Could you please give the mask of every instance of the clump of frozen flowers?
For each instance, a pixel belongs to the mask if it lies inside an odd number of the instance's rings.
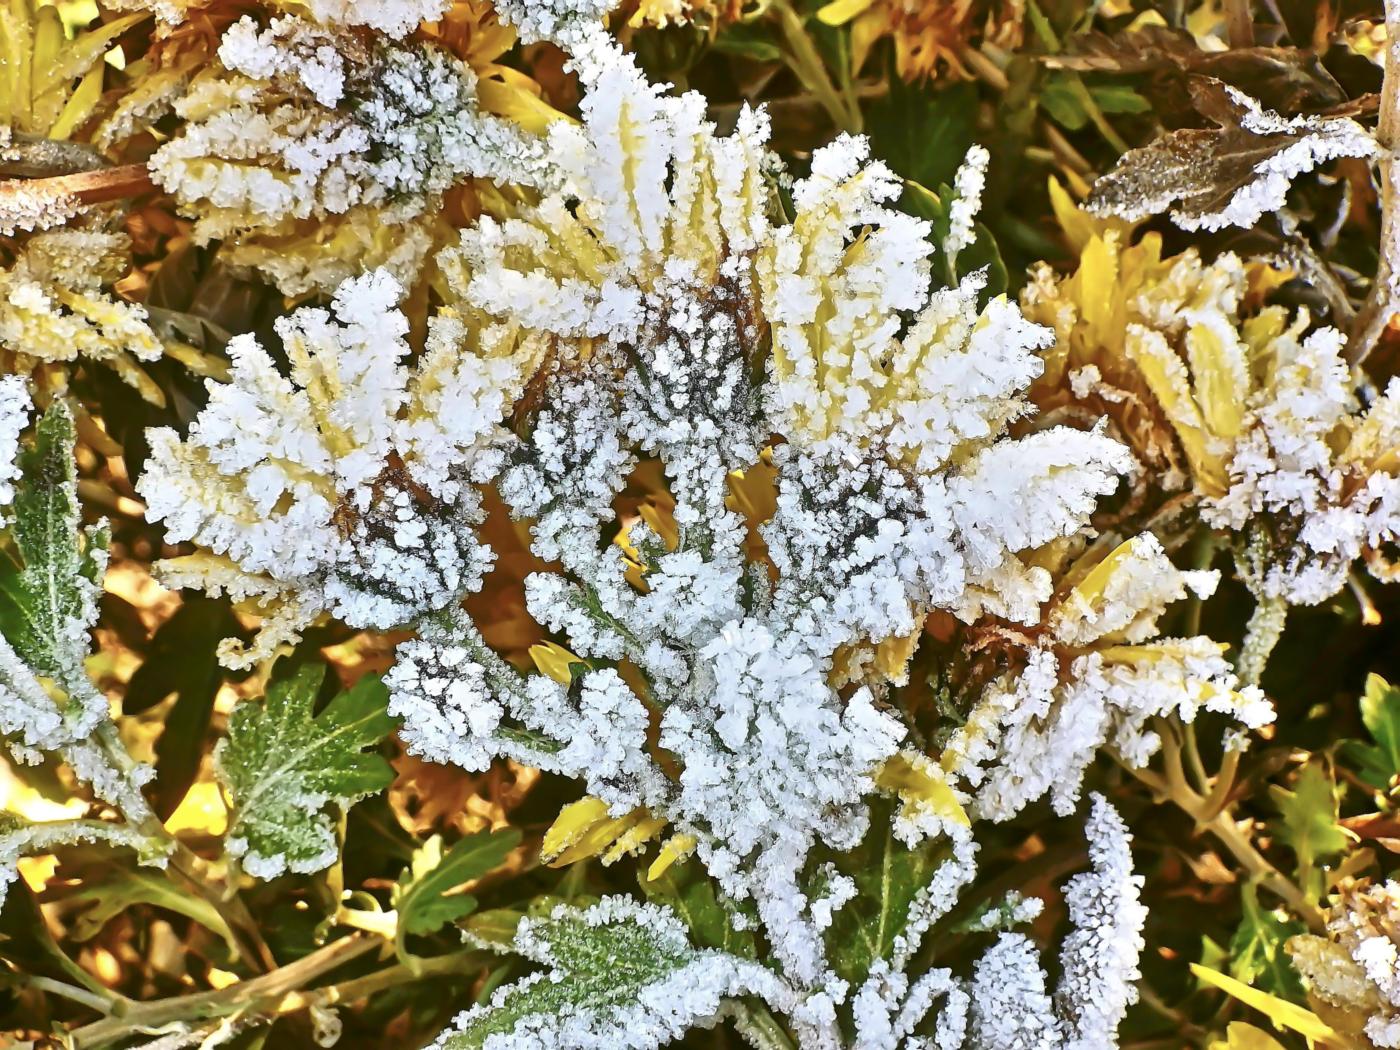
[[[106,365],[153,402],[163,404],[164,394],[141,366],[162,356],[165,348],[151,327],[145,307],[116,298],[107,288],[129,270],[129,240],[125,235],[94,226],[41,231],[21,243],[10,266],[0,269],[0,342],[6,371],[17,372],[62,368],[82,357]],[[52,384],[62,389],[63,381]]]
[[[861,841],[880,765],[897,753],[906,729],[867,685],[843,695],[830,682],[837,651],[913,633],[929,609],[1034,619],[1051,589],[1050,575],[1017,554],[1079,531],[1128,463],[1125,449],[1096,432],[1058,428],[1013,441],[1005,428],[1028,409],[1021,393],[1038,372],[1046,335],[1001,299],[979,308],[979,282],[933,290],[927,225],[889,207],[901,185],[858,139],[844,138],[814,155],[811,175],[793,185],[794,220],[779,225],[764,115],[745,110],[732,137],[717,138],[697,94],[668,99],[625,65],[603,70],[583,104],[583,124],[550,132],[567,190],[500,220],[485,218],[439,261],[459,297],[485,314],[554,342],[541,411],[499,486],[511,510],[532,523],[534,553],[563,569],[527,579],[528,608],[585,666],[575,684],[519,675],[488,651],[462,616],[439,621],[402,649],[388,682],[411,749],[478,769],[499,754],[578,777],[619,816],[641,806],[687,839],[728,896],[754,901],[786,971],[812,989],[828,980],[820,934],[823,908],[798,882],[804,860],[818,843],[840,851]],[[628,582],[628,552],[598,539],[633,468],[651,458],[665,465],[675,531],[625,521],[641,585]],[[767,445],[777,471],[776,510],[758,526],[768,560],[746,558],[747,522],[733,508],[732,478],[756,464]],[[660,710],[658,743],[648,743],[648,704]],[[639,671],[632,685],[610,666],[623,659]]]
[[[1028,315],[1055,328],[1057,339],[1035,397],[1047,409],[1071,407],[1107,414],[1138,457],[1143,479],[1160,478],[1165,488],[1191,488],[1206,524],[1234,534],[1241,576],[1260,600],[1312,605],[1337,593],[1360,556],[1385,575],[1378,551],[1399,533],[1400,473],[1393,458],[1399,392],[1394,387],[1364,407],[1343,354],[1344,337],[1332,327],[1313,330],[1306,310],[1292,317],[1281,306],[1252,307],[1273,279],[1267,266],[1226,253],[1208,263],[1193,249],[1163,259],[1160,235],[1149,233],[1130,245],[1131,229],[1122,223],[1097,222],[1074,209],[1063,192],[1052,192],[1063,227],[1080,256],[1077,270],[1064,278],[1041,266],[1022,297]]]
[[[1177,570],[1153,535],[1144,533],[1111,549],[1100,543],[1067,568],[1061,593],[1050,603],[1042,627],[1028,639],[1019,663],[983,687],[966,719],[949,740],[941,758],[945,769],[967,787],[975,814],[1000,821],[1012,817],[1027,804],[1049,793],[1054,810],[1066,815],[1074,810],[1085,771],[1105,744],[1133,768],[1145,767],[1161,745],[1152,720],[1172,714],[1189,723],[1203,710],[1224,712],[1252,729],[1272,721],[1273,709],[1255,686],[1241,688],[1220,644],[1206,637],[1160,638],[1157,623],[1169,604],[1192,595],[1203,599],[1215,591],[1216,572]]]
[[[477,585],[491,558],[472,530],[483,514],[476,484],[488,480],[503,464],[501,420],[533,371],[541,344],[507,325],[474,323],[448,309],[431,319],[425,348],[409,367],[408,321],[396,306],[402,290],[391,277],[378,271],[343,284],[330,310],[304,307],[276,324],[292,369],[286,377],[252,335],[238,336],[229,346],[234,371],[229,383],[208,382],[210,401],[183,439],[168,427],[150,431],[151,456],[138,487],[171,542],[195,541],[201,552],[159,563],[168,582],[228,593],[265,619],[257,642],[248,652],[226,639],[220,650],[229,666],[247,666],[328,610],[355,626],[389,627],[447,605]]]

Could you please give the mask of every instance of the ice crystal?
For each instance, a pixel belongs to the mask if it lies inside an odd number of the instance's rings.
[[[1172,219],[1185,230],[1218,230],[1230,226],[1253,227],[1265,213],[1283,209],[1291,183],[1299,176],[1339,157],[1372,158],[1379,150],[1374,137],[1354,121],[1343,117],[1315,116],[1281,117],[1234,87],[1215,82],[1194,85],[1198,95],[1212,100],[1204,106],[1222,126],[1209,131],[1187,129],[1168,133],[1150,145],[1125,153],[1114,169],[1096,183],[1090,206],[1098,213],[1137,222],[1182,203],[1171,211]]]
[[[82,356],[107,365],[149,399],[158,402],[164,397],[139,365],[159,358],[165,350],[151,327],[145,307],[116,298],[103,288],[123,276],[129,265],[127,236],[98,229],[75,228],[40,232],[24,242],[10,268],[0,271],[0,342],[16,370],[27,371],[42,363],[68,363]]]
[[[1255,687],[1240,688],[1220,645],[1205,637],[1158,639],[1156,622],[1171,601],[1214,591],[1215,573],[1178,571],[1149,533],[1126,542],[1111,553],[1093,555],[1078,569],[1079,583],[1051,605],[1046,617],[1047,630],[1027,653],[1023,667],[990,683],[944,753],[944,764],[969,784],[977,814],[1002,821],[1048,792],[1056,811],[1068,814],[1077,803],[1083,772],[1106,743],[1133,766],[1145,766],[1160,745],[1151,720],[1172,713],[1189,722],[1202,710],[1224,711],[1253,729],[1272,720],[1272,708]]]
[[[1287,946],[1312,995],[1356,1019],[1373,1045],[1384,1048],[1400,1047],[1400,884],[1390,880],[1382,884],[1347,885],[1329,915],[1326,936],[1300,935],[1291,939]]]

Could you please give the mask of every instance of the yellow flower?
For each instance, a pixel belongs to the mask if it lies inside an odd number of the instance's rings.
[[[1281,359],[1286,358],[1309,322],[1305,313],[1290,323],[1284,309],[1269,306],[1248,317],[1245,306],[1279,278],[1264,262],[1245,262],[1228,253],[1207,264],[1193,248],[1164,259],[1160,234],[1148,233],[1133,243],[1131,226],[1116,220],[1096,220],[1077,208],[1060,185],[1052,180],[1050,190],[1054,211],[1079,262],[1072,273],[1062,278],[1044,263],[1036,267],[1021,302],[1026,316],[1056,330],[1056,345],[1045,355],[1045,372],[1032,389],[1032,396],[1045,411],[1069,407],[1108,416],[1144,466],[1168,489],[1190,486],[1201,495],[1219,498],[1229,486],[1229,465],[1251,400]]]

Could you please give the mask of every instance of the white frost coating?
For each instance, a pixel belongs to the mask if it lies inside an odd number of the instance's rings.
[[[725,999],[747,993],[790,1006],[791,993],[764,967],[715,950],[698,950],[690,945],[684,925],[667,909],[621,897],[606,897],[586,910],[560,904],[547,919],[523,918],[515,934],[514,950],[549,969],[497,990],[490,1001],[462,1014],[433,1045],[444,1050],[477,1046],[484,1050],[654,1050],[683,1035],[690,1027],[715,1024]]]
[[[1376,1047],[1400,1048],[1400,883],[1390,880],[1376,885],[1364,880],[1344,889],[1329,913],[1326,936],[1300,935],[1288,941],[1289,952],[1310,993],[1336,1008],[1365,1017],[1365,1034]]]
[[[292,220],[352,215],[359,208],[412,204],[422,211],[427,199],[468,177],[499,179],[533,187],[547,184],[551,174],[541,139],[477,108],[475,73],[447,52],[429,44],[375,44],[366,49],[354,39],[295,16],[283,16],[262,30],[249,16],[227,29],[218,53],[223,64],[196,76],[175,109],[184,120],[181,133],[154,153],[149,162],[154,179],[197,217],[195,232],[201,242],[256,230],[286,234]]]
[[[1020,552],[1077,533],[1129,463],[1124,449],[1101,433],[1060,430],[1008,440],[1049,335],[1002,299],[979,309],[980,277],[932,294],[928,225],[889,207],[901,185],[858,138],[843,138],[813,156],[811,176],[793,186],[793,223],[779,226],[764,114],[743,110],[733,136],[718,138],[699,95],[665,96],[625,63],[597,70],[581,105],[582,125],[555,125],[548,142],[565,189],[502,220],[483,219],[438,259],[453,294],[490,318],[551,340],[554,348],[525,440],[502,475],[499,491],[515,515],[530,522],[533,553],[558,567],[528,577],[528,612],[583,661],[627,661],[646,683],[647,705],[610,672],[594,669],[568,689],[540,675],[522,677],[487,649],[463,615],[435,620],[402,649],[387,682],[411,750],[478,769],[500,754],[579,778],[619,816],[639,805],[696,840],[695,854],[730,899],[752,899],[784,975],[803,989],[802,1028],[828,1032],[847,990],[830,969],[822,937],[840,900],[801,885],[799,875],[814,846],[849,849],[865,835],[876,772],[897,750],[906,728],[878,702],[880,681],[840,693],[833,684],[838,656],[914,632],[932,607],[971,619],[988,610],[1034,622],[1052,586],[1048,572],[1021,562]],[[776,506],[757,527],[778,577],[752,560],[731,472],[752,470],[774,432],[787,439],[768,453],[777,475]],[[645,456],[665,466],[672,520],[628,517],[615,543],[600,551],[599,539],[634,466]],[[659,712],[659,744],[680,770],[667,777],[643,744],[649,709]],[[927,1009],[934,986],[909,986]],[[765,327],[773,334],[773,361],[763,361]]]
[[[405,367],[407,320],[395,306],[402,290],[386,273],[372,273],[342,285],[331,310],[301,309],[276,325],[292,365],[289,379],[250,335],[230,343],[233,373],[229,383],[208,382],[210,400],[183,440],[170,428],[150,431],[152,456],[139,483],[151,521],[164,521],[170,541],[194,540],[213,554],[161,563],[171,583],[201,583],[207,590],[254,598],[267,616],[262,637],[250,653],[225,643],[223,659],[244,665],[327,610],[358,626],[387,627],[443,606],[478,586],[492,556],[471,531],[483,514],[477,484],[498,472],[508,436],[499,423],[532,371],[538,353],[500,327],[467,328],[456,314],[433,318],[424,351],[411,370]]]
[[[14,483],[20,476],[18,460],[20,435],[28,424],[28,419],[32,404],[25,379],[17,374],[0,377],[0,508],[7,507],[15,497]],[[4,524],[4,518],[0,515],[0,524]]]
[[[949,231],[943,245],[944,253],[954,258],[965,248],[971,245],[975,238],[975,218],[981,207],[981,201],[990,155],[986,148],[980,145],[973,145],[969,150],[965,159],[956,172],[953,189],[955,194],[949,209]]]
[[[136,850],[142,863],[164,867],[167,851],[173,844],[150,838],[127,826],[91,820],[69,820],[23,824],[7,814],[0,817],[0,906],[3,906],[9,887],[19,876],[18,861],[25,856],[52,852],[57,847],[90,843],[101,843],[114,847],[126,847]]]
[[[1086,829],[1092,871],[1072,877],[1064,889],[1067,910],[1074,929],[1065,940],[1060,953],[1061,975],[1055,996],[1056,1009],[1065,1023],[1065,1050],[1095,1050],[1116,1045],[1117,1030],[1129,1006],[1137,1000],[1138,961],[1144,945],[1142,931],[1148,911],[1138,899],[1144,878],[1133,873],[1130,846],[1131,838],[1119,814],[1101,795],[1093,794]]]

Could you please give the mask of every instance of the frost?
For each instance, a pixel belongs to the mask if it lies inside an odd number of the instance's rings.
[[[26,822],[7,813],[0,816],[0,907],[4,903],[9,887],[19,877],[18,860],[25,856],[48,853],[61,846],[101,843],[114,847],[125,847],[136,850],[141,863],[164,867],[169,843],[151,838],[127,826],[92,820],[69,820],[46,822]]]
[[[1288,950],[1311,995],[1357,1019],[1371,1042],[1377,1047],[1392,1048],[1400,1046],[1400,885],[1391,880],[1379,885],[1364,881],[1346,887],[1329,913],[1326,936],[1300,935],[1289,940]]]
[[[1220,645],[1204,637],[1158,639],[1156,623],[1168,604],[1192,593],[1209,594],[1216,584],[1213,573],[1183,573],[1175,568],[1150,533],[1131,540],[1082,569],[1080,583],[1052,605],[1046,617],[1048,631],[1026,654],[1023,668],[992,681],[944,751],[944,766],[966,781],[979,816],[1007,820],[1031,802],[1048,793],[1057,812],[1068,813],[1075,807],[1085,770],[1106,744],[1133,767],[1144,767],[1162,743],[1151,728],[1152,719],[1173,713],[1189,723],[1203,710],[1222,711],[1254,729],[1273,720],[1273,710],[1256,687],[1240,688]]]
[[[384,757],[364,750],[376,745],[393,730],[394,722],[385,712],[385,690],[375,677],[365,677],[313,715],[313,705],[326,670],[323,664],[303,666],[293,678],[271,684],[264,703],[243,702],[230,719],[227,736],[214,751],[215,769],[231,800],[233,813],[226,845],[250,875],[268,880],[286,872],[309,873],[326,869],[340,854],[334,825],[340,813],[352,803],[387,786],[394,774]]]
[[[619,897],[606,897],[586,910],[560,904],[547,918],[521,920],[514,939],[514,950],[548,969],[497,990],[489,1002],[464,1013],[432,1046],[447,1050],[553,1050],[559,1048],[614,1047],[641,1050],[659,1048],[695,1026],[708,1027],[717,1021],[724,998],[747,993],[777,998],[783,994],[780,982],[762,966],[713,950],[697,950],[690,945],[685,929],[669,910]]]
[[[157,150],[149,162],[154,179],[196,217],[195,236],[200,241],[295,234],[298,220],[315,219],[332,227],[349,223],[344,239],[374,248],[362,268],[395,263],[403,273],[420,265],[424,251],[407,252],[391,239],[376,239],[366,224],[389,221],[412,224],[429,212],[435,197],[467,178],[502,179],[521,186],[541,186],[552,177],[540,137],[478,109],[476,72],[444,50],[426,43],[371,43],[288,14],[262,29],[248,16],[227,29],[219,50],[222,65],[196,75],[175,108],[184,121],[180,134]],[[255,265],[262,256],[245,250],[240,260]],[[333,255],[351,257],[347,245],[332,246]],[[319,275],[314,286],[328,290],[329,277]]]
[[[129,264],[129,241],[125,235],[96,228],[75,228],[42,232],[25,240],[9,270],[0,271],[0,340],[18,370],[27,371],[47,362],[71,362],[82,356],[106,364],[149,400],[159,403],[164,396],[140,366],[161,356],[164,349],[151,327],[145,307],[116,298],[104,289],[126,274]]]

